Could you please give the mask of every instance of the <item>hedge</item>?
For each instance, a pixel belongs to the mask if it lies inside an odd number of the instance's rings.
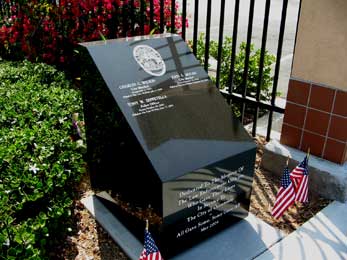
[[[24,62],[0,62],[0,217],[0,259],[41,259],[47,257],[47,250],[59,236],[70,230],[68,225],[73,199],[73,188],[85,169],[83,156],[85,149],[82,139],[78,139],[78,135],[72,125],[71,115],[75,113],[82,113],[80,93],[72,88],[70,82],[66,80],[63,73],[50,66],[43,64],[33,64],[25,60]]]

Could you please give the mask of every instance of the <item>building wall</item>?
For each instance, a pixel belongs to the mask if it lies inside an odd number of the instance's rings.
[[[347,12],[347,0],[302,0],[300,19],[295,49],[295,53],[293,65],[292,76],[296,78],[323,84],[347,91]]]
[[[281,143],[306,151],[309,147],[312,154],[334,162],[342,164],[347,161],[347,0],[302,0],[300,17],[292,71],[288,89],[287,102],[281,137]]]

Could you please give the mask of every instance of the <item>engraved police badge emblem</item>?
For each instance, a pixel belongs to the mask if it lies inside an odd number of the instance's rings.
[[[133,56],[136,61],[141,67],[144,71],[153,76],[160,76],[164,75],[166,71],[166,67],[165,63],[160,54],[160,53],[153,48],[147,45],[137,45],[133,50]]]

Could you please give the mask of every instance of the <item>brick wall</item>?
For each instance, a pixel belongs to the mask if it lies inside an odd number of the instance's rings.
[[[312,82],[291,78],[289,84],[286,109],[281,137],[281,143],[291,146],[300,150],[305,151],[310,147],[311,153],[322,158],[341,164],[347,161],[347,92],[329,86],[316,84]]]

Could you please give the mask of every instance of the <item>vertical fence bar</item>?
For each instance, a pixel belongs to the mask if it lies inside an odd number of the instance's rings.
[[[209,54],[210,36],[210,32],[211,16],[212,0],[208,0],[207,7],[207,12],[206,29],[205,46],[204,64],[204,68],[208,73],[209,58]]]
[[[277,90],[278,80],[280,69],[281,58],[282,52],[283,43],[285,28],[286,18],[287,14],[288,0],[283,0],[283,5],[282,10],[281,21],[279,37],[277,52],[275,70],[273,87],[271,101],[271,106],[273,107],[275,106],[275,102]],[[270,139],[272,124],[273,110],[270,110],[269,115],[267,133],[266,140],[269,141]]]
[[[300,0],[298,11],[297,18],[296,29],[294,42],[294,46],[295,46],[295,45],[297,41],[298,31],[300,19],[301,10],[302,6],[302,0]],[[294,59],[292,59],[291,70],[292,72],[293,67],[293,63]],[[295,47],[294,47],[293,52],[293,58],[295,54]]]
[[[182,37],[185,41],[186,39],[186,24],[187,8],[187,0],[183,0],[182,5],[183,5],[182,8]]]
[[[160,33],[163,33],[164,31],[164,1],[166,0],[161,0],[160,3]]]
[[[247,40],[246,44],[245,57],[245,64],[243,73],[242,86],[242,94],[243,98],[245,98],[247,93],[247,84],[248,78],[249,62],[251,46],[251,42],[253,26],[254,8],[255,4],[255,0],[250,0],[249,20],[248,21]],[[243,123],[244,122],[244,118],[246,106],[246,102],[242,102],[241,122]]]
[[[145,4],[146,6],[145,0],[140,0],[140,28],[141,35],[144,35],[145,34],[144,27],[146,17],[145,12],[145,7],[146,9]]]
[[[266,0],[265,6],[265,10],[263,26],[262,42],[261,47],[261,51],[259,63],[259,68],[257,86],[256,101],[258,102],[260,101],[261,87],[263,83],[263,74],[264,64],[266,49],[267,34],[268,30],[268,26],[270,10],[271,0]],[[252,135],[253,137],[256,135],[257,119],[258,119],[259,107],[257,104],[256,107],[254,114],[253,121]]]
[[[11,9],[14,4],[12,1],[8,1],[10,2],[6,2],[6,14],[4,15],[7,15],[9,17],[11,14]]]
[[[154,27],[154,5],[153,0],[150,0],[150,30],[151,32]]]
[[[129,18],[128,12],[128,8],[129,6],[125,4],[124,3],[122,7],[121,11],[122,9],[123,22],[123,26],[122,26],[123,28],[122,37],[126,37],[128,32],[128,26],[129,28],[128,21],[128,16]],[[119,9],[121,8],[119,7],[118,7]]]
[[[9,3],[5,2],[7,1],[2,1],[2,4],[3,16],[7,16],[11,15],[9,14],[9,10],[10,8]]]
[[[225,0],[221,0],[220,20],[219,33],[218,49],[217,64],[216,83],[216,86],[219,90],[220,86],[220,81],[222,57],[223,40],[224,34],[223,36],[224,26],[225,7]]]
[[[131,35],[134,36],[135,32],[135,21],[134,6],[134,0],[130,0],[130,14],[129,16],[131,20],[130,24],[131,28]]]
[[[2,19],[4,16],[4,5],[2,0],[0,0],[0,15]]]
[[[235,61],[236,57],[236,48],[237,40],[238,28],[239,14],[240,0],[235,0],[234,14],[233,29],[232,44],[231,63],[230,69],[229,84],[229,95],[228,102],[230,105],[232,91],[233,87],[234,77]]]
[[[195,0],[194,11],[194,21],[193,38],[193,52],[196,56],[197,54],[197,47],[198,29],[198,25],[199,7],[199,0]]]
[[[176,6],[176,2],[175,0],[171,0],[171,33],[174,33],[175,31],[175,19],[176,11],[175,13],[176,9],[175,6]]]
[[[117,38],[121,36],[122,36],[123,32],[121,35],[118,31],[119,30],[112,30],[109,36],[111,38]],[[117,19],[112,19],[112,24],[111,28],[119,28],[119,24],[121,23],[120,18],[119,20]],[[116,8],[115,12],[118,14],[120,14],[120,8],[117,4],[115,7]],[[123,26],[123,30],[124,32],[124,28]]]

